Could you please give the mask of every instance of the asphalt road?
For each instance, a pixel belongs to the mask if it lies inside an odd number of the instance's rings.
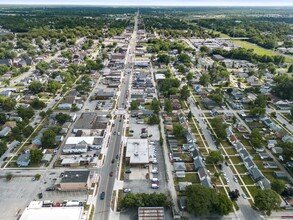
[[[119,154],[121,143],[121,136],[123,133],[123,129],[124,119],[120,115],[116,115],[114,122],[114,126],[112,130],[112,134],[109,142],[107,154],[105,158],[103,167],[101,169],[101,177],[99,185],[98,195],[97,200],[95,207],[95,212],[94,219],[101,220],[108,219],[111,207],[111,199],[115,180],[118,176],[118,168],[117,170],[118,161],[115,156]],[[135,26],[132,38],[130,41],[128,53],[127,52],[126,57],[125,68],[123,72],[126,75],[122,76],[122,82],[120,88],[120,95],[117,101],[117,109],[124,109],[126,102],[126,93],[128,89],[130,81],[130,75],[125,70],[129,68],[131,64],[131,56],[135,49],[136,40],[137,24],[137,16],[135,19]],[[100,200],[100,193],[105,192],[104,200]],[[111,177],[109,172],[113,172],[113,176]],[[114,163],[112,163],[112,159],[115,159]],[[114,136],[114,132],[116,133]]]

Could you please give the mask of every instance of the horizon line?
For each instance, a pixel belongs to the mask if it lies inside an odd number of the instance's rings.
[[[159,5],[155,5],[149,4],[151,5],[143,4],[127,4],[123,5],[119,4],[107,4],[109,5],[103,4],[78,4],[70,3],[72,4],[60,3],[61,4],[56,3],[52,4],[48,3],[43,3],[45,4],[39,3],[35,4],[31,3],[20,3],[22,4],[16,3],[0,3],[0,6],[90,6],[109,7],[181,7],[179,8],[188,7],[262,7],[266,8],[271,7],[293,7],[293,4],[289,5],[262,5],[241,5],[243,4],[235,5],[222,4],[216,5],[194,4],[188,4],[184,5],[180,4],[181,5],[173,4],[168,5],[166,4]]]

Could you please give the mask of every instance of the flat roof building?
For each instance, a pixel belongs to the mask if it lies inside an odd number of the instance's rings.
[[[138,210],[138,220],[164,220],[165,218],[164,212],[164,208],[162,207],[139,207]]]
[[[43,207],[43,201],[32,201],[29,205],[24,211],[19,220],[53,220],[51,219],[58,220],[64,220],[68,219],[73,220],[81,220],[83,216],[84,209],[83,206],[69,207]]]
[[[148,164],[150,160],[150,155],[149,151],[148,140],[146,139],[128,139],[127,143],[126,156],[126,161],[132,165],[141,165]]]
[[[73,129],[73,133],[75,133],[79,130],[104,130],[108,127],[107,126],[109,119],[104,117],[99,117],[97,113],[83,113],[80,117],[76,122]]]
[[[57,188],[62,191],[71,191],[82,190],[86,190],[91,186],[90,181],[90,171],[65,171],[63,176],[61,179],[60,183],[56,185]]]

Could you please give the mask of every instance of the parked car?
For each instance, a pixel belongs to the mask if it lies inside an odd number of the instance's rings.
[[[43,198],[43,194],[42,193],[38,193],[38,198],[41,199]]]
[[[131,189],[129,188],[124,188],[123,191],[125,193],[131,192]]]
[[[109,174],[110,178],[111,177],[113,176],[113,172],[112,170]]]
[[[246,195],[243,193],[242,195],[243,199],[247,199]]]
[[[156,169],[154,169],[150,172],[153,174],[158,174],[158,170]]]
[[[116,158],[117,160],[119,156],[119,155],[117,153]]]
[[[54,191],[55,189],[55,187],[48,187],[47,186],[46,191]]]
[[[115,159],[112,159],[111,163],[113,164],[115,161]]]
[[[131,170],[126,170],[125,173],[129,173],[127,174],[131,173]]]
[[[151,188],[156,189],[160,188],[159,187],[159,185],[157,184],[153,184],[152,183]]]

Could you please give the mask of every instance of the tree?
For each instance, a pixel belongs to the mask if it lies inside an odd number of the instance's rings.
[[[216,194],[214,189],[207,188],[203,186],[199,185],[192,185],[186,187],[186,194],[187,198],[186,202],[188,211],[196,216],[205,216],[209,214],[213,211],[213,205],[216,199]]]
[[[65,122],[70,120],[71,118],[71,116],[67,114],[62,113],[58,113],[55,117],[55,118],[59,124],[64,124]]]
[[[238,190],[236,188],[235,191],[231,191],[229,192],[229,196],[232,201],[237,201],[238,197],[239,199],[240,194]]]
[[[137,110],[140,104],[138,100],[132,100],[130,107],[130,110]]]
[[[42,158],[43,154],[42,155],[42,150],[38,149],[34,149],[36,150],[31,150],[30,153],[30,158],[31,162],[35,164],[39,164]]]
[[[288,69],[288,73],[293,73],[293,64],[291,64]]]
[[[173,109],[172,106],[172,104],[170,100],[166,99],[164,103],[164,109],[167,113],[171,113]]]
[[[0,124],[4,124],[6,122],[7,118],[5,113],[1,112],[0,115]]]
[[[159,124],[160,123],[160,119],[158,115],[154,114],[152,114],[149,118],[148,122],[150,125]]]
[[[190,72],[186,75],[186,77],[187,81],[191,81],[194,75],[194,73]]]
[[[5,153],[7,149],[7,145],[6,142],[2,141],[0,141],[0,156],[1,156]]]
[[[266,189],[262,190],[258,190],[254,198],[254,202],[256,207],[261,211],[263,211],[269,216],[271,215],[271,211],[279,208],[280,206],[281,201],[278,194],[274,191],[271,189]]]
[[[35,94],[40,93],[42,90],[43,92],[43,84],[38,81],[34,81],[30,83],[29,88],[30,91]]]
[[[233,211],[233,204],[226,194],[222,193],[219,193],[217,197],[218,197],[218,201],[216,206],[216,210],[217,214],[222,215],[227,215],[231,212]]]
[[[12,98],[5,98],[1,100],[1,104],[4,110],[10,111],[14,109],[16,105],[16,100]]]
[[[46,129],[48,130],[44,131],[43,135],[41,139],[42,147],[45,148],[54,148],[55,142],[56,133],[50,129]]]
[[[49,63],[45,62],[46,61],[42,61],[40,62],[36,65],[36,69],[40,71],[41,74],[45,73],[50,67]]]
[[[253,146],[253,147],[258,148],[262,148],[263,146],[263,142],[262,137],[259,130],[258,129],[254,129],[251,134],[250,141]]]
[[[285,159],[285,160],[290,161],[291,159],[292,156],[293,158],[293,143],[287,142],[283,142],[285,143],[280,143],[279,145],[283,150],[283,155]]]
[[[209,74],[202,74],[202,76],[200,78],[199,83],[204,86],[208,86],[210,83],[211,82],[211,78]]]
[[[42,111],[38,114],[43,118],[45,118],[47,116],[46,112]]]
[[[159,53],[157,56],[157,62],[160,63],[166,64],[166,65],[170,63],[171,58],[170,57],[167,53]]]
[[[42,109],[46,107],[46,104],[42,101],[41,101],[37,98],[33,99],[33,100],[31,104],[31,107],[35,109]]]
[[[6,174],[5,177],[7,181],[9,181],[13,178],[13,174],[9,172],[9,173]]]
[[[173,123],[173,134],[174,134],[176,138],[184,138],[185,136],[185,130],[183,126],[177,123]]]
[[[153,101],[152,99],[151,105],[151,109],[154,110],[155,113],[159,113],[160,109],[160,101],[156,99],[154,99]]]
[[[277,180],[277,179],[271,182],[271,189],[275,191],[276,193],[280,194],[284,191],[286,187],[284,182],[281,180]]]
[[[216,164],[220,163],[224,161],[224,157],[222,156],[221,152],[216,150],[217,151],[211,151],[207,157],[206,158],[207,162],[209,163]]]
[[[226,132],[225,130],[226,128],[228,126],[223,123],[223,119],[219,118],[212,118],[210,121],[210,123],[217,136],[220,140],[224,140],[226,137]]]
[[[189,98],[190,92],[187,85],[184,85],[181,90],[180,92],[180,96],[183,100],[187,100],[188,96]]]
[[[7,67],[5,64],[0,64],[0,75],[2,75],[9,71],[8,65]]]
[[[272,88],[272,93],[277,96],[283,99],[293,100],[293,77],[283,74],[282,75],[274,77],[274,80],[275,84]]]
[[[29,118],[33,117],[34,113],[34,111],[32,107],[24,108],[26,107],[20,106],[17,108],[17,112],[20,117],[24,119],[31,119]]]
[[[47,85],[47,91],[54,94],[63,86],[58,82],[54,80],[49,80],[49,81]]]
[[[34,129],[32,126],[29,125],[23,129],[23,135],[27,138],[28,137],[33,133]]]
[[[187,116],[189,120],[190,119],[191,119],[193,115],[191,111],[189,111]]]

